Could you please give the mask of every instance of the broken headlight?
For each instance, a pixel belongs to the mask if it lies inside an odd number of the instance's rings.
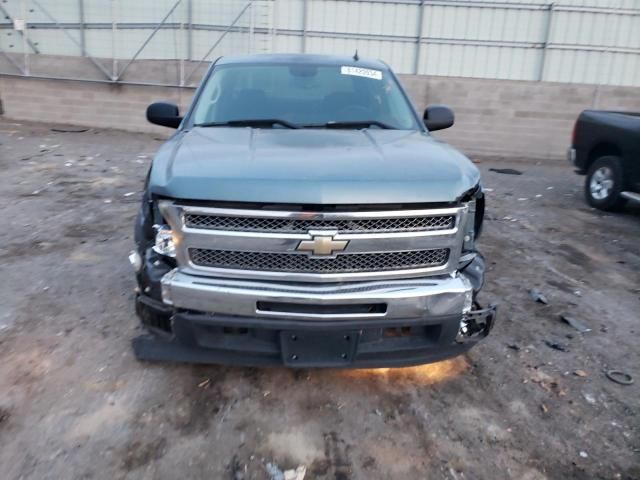
[[[480,236],[484,217],[485,203],[484,194],[479,183],[476,187],[466,193],[461,200],[467,204],[469,209],[466,224],[464,227],[464,241],[463,250],[473,250],[475,240]]]
[[[167,225],[154,225],[155,232],[155,242],[153,248],[154,251],[159,254],[174,258],[176,254],[176,248],[174,235],[172,230]]]
[[[460,226],[463,228],[463,238],[462,251],[458,267],[460,269],[464,268],[472,262],[477,254],[475,247],[475,241],[479,236],[481,232],[484,215],[484,195],[480,183],[477,186],[467,192],[461,199],[468,207],[468,212],[465,224]]]

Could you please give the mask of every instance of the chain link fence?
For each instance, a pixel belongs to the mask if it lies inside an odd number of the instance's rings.
[[[640,3],[636,0],[501,0],[215,0],[139,0],[135,2],[120,0],[0,0],[0,74],[122,83],[135,83],[192,86],[196,84],[209,62],[221,55],[249,53],[290,52],[351,54],[384,59],[399,73],[630,86],[640,86]]]

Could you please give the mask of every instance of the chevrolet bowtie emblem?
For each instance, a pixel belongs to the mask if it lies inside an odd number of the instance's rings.
[[[343,251],[347,247],[348,241],[342,240],[334,240],[333,236],[329,235],[324,235],[312,234],[312,240],[302,240],[297,247],[297,251],[305,251],[310,253],[315,256],[329,256],[337,252]]]

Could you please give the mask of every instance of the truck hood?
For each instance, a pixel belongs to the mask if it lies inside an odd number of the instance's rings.
[[[479,171],[467,158],[446,144],[423,132],[373,129],[354,130],[301,129],[297,130],[212,127],[179,132],[162,146],[154,160],[150,180],[151,193],[178,199],[195,200],[312,204],[375,204],[453,202],[479,182]]]

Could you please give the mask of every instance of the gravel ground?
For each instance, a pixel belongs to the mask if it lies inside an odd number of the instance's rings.
[[[417,368],[342,371],[266,369],[139,363],[131,355],[130,340],[140,332],[133,310],[134,277],[125,258],[133,243],[132,224],[149,161],[162,140],[152,136],[93,129],[75,133],[52,132],[51,125],[1,122],[0,127],[0,199],[2,203],[0,245],[0,465],[5,479],[123,479],[144,478],[277,479],[280,471],[304,465],[307,479],[639,479],[640,475],[640,359],[637,344],[640,297],[640,209],[629,208],[622,214],[607,214],[588,208],[583,200],[581,179],[565,164],[498,163],[486,158],[481,163],[489,205],[481,247],[491,267],[482,300],[500,303],[500,318],[491,336],[465,357]],[[626,370],[637,379],[632,386],[620,386],[604,377],[607,369]],[[584,335],[559,320],[565,312],[593,329]],[[548,306],[532,301],[527,291],[535,287],[548,297]],[[523,175],[507,175],[489,171],[491,167],[519,169]]]

